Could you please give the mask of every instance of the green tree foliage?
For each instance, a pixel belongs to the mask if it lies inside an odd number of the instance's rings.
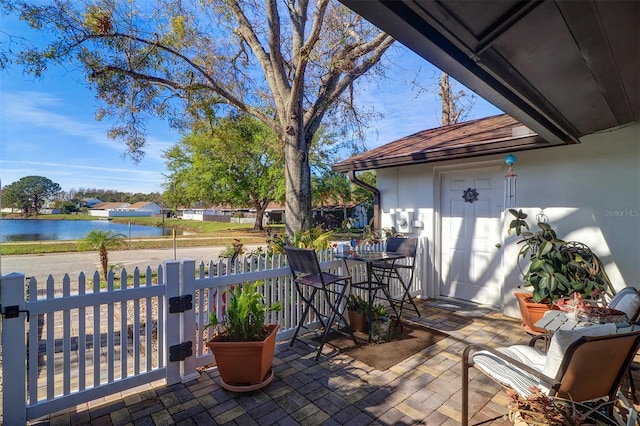
[[[79,202],[83,199],[88,199],[95,198],[105,202],[127,202],[131,204],[138,202],[155,202],[160,205],[163,206],[167,204],[162,198],[161,193],[148,193],[150,194],[139,193],[123,192],[115,190],[90,188],[92,189],[81,188],[70,190],[67,195],[72,200]]]
[[[22,209],[25,215],[32,213],[36,215],[46,202],[56,197],[61,190],[61,186],[47,178],[39,176],[28,176],[6,186],[2,190],[2,197],[3,205],[18,209]]]
[[[257,212],[254,229],[262,230],[263,215],[269,203],[273,201],[282,202],[284,198],[284,175],[282,143],[271,130],[258,120],[245,114],[215,120],[212,126],[199,126],[194,132],[172,147],[164,154],[169,172],[165,196],[174,207],[202,202],[240,207],[252,206]]]
[[[111,230],[107,231],[95,229],[89,232],[86,237],[79,241],[79,249],[84,250],[89,249],[98,251],[104,279],[107,280],[109,267],[108,262],[108,251],[123,246],[125,242],[126,235]]]
[[[284,254],[285,252],[284,247],[287,245],[299,248],[313,248],[317,250],[327,250],[330,246],[330,239],[334,232],[333,230],[325,231],[321,226],[317,226],[305,231],[297,231],[290,237],[283,235],[277,233],[269,236],[267,240],[268,248],[268,252],[271,254]]]
[[[148,117],[155,115],[167,118],[177,128],[188,128],[191,120],[235,110],[253,115],[267,125],[282,141],[286,173],[286,208],[287,232],[309,228],[312,223],[309,155],[314,135],[322,123],[329,119],[339,124],[341,129],[358,129],[367,115],[355,107],[356,80],[367,73],[385,71],[377,66],[382,56],[393,43],[393,39],[339,3],[331,0],[249,1],[232,0],[132,2],[123,0],[101,1],[61,1],[45,4],[6,0],[2,3],[4,10],[18,14],[35,29],[51,34],[52,43],[42,48],[26,45],[17,55],[18,63],[35,76],[41,76],[50,64],[79,63],[104,106],[97,116],[110,115],[120,119],[109,135],[125,142],[132,157],[138,160],[144,153],[144,128]]]
[[[68,201],[58,201],[56,207],[60,209],[63,214],[70,214],[75,213],[79,211],[79,209],[75,203]]]

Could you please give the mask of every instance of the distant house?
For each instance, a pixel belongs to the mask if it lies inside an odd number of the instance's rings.
[[[98,204],[104,203],[103,202],[103,201],[97,198],[86,198],[82,199],[79,207],[86,207],[90,208]]]
[[[228,213],[228,211],[218,206],[205,206],[201,206],[191,207],[179,207],[177,210],[177,216],[182,219],[188,220],[205,221],[207,217],[215,216],[216,217],[223,216],[227,216],[230,218],[232,213]],[[225,221],[230,222],[230,219]],[[223,219],[218,221],[224,221]]]
[[[255,219],[256,211],[255,209],[247,207],[213,206],[206,206],[202,204],[197,204],[193,207],[177,207],[177,216],[182,219],[203,221],[237,223],[253,223]],[[284,207],[276,203],[271,203],[266,207],[263,223],[266,227],[270,223],[283,223],[284,211]]]
[[[151,212],[151,214],[160,214],[162,211],[162,207],[157,204],[158,203],[152,202],[138,202],[130,205],[128,208],[136,211],[143,212]]]
[[[116,202],[107,202],[97,204],[88,209],[88,214],[92,216],[105,218],[124,217],[148,217],[161,213],[162,209],[159,205],[153,202],[140,202],[132,204]]]

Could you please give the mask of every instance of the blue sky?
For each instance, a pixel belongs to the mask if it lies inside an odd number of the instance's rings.
[[[111,122],[105,120],[98,122],[94,119],[97,103],[94,93],[82,85],[83,75],[72,69],[51,69],[41,80],[24,74],[18,66],[11,66],[8,70],[0,71],[0,179],[2,187],[29,175],[44,176],[61,185],[63,190],[96,188],[130,192],[161,192],[166,170],[161,152],[179,141],[181,136],[165,122],[159,120],[148,124],[148,139],[145,158],[137,164],[124,155],[125,146],[106,137]],[[420,84],[433,89],[437,87],[438,69],[399,44],[394,52],[387,79],[381,80],[359,81],[361,93],[357,100],[360,104],[372,107],[384,116],[371,124],[366,143],[369,149],[418,131],[439,126],[440,104],[434,93],[424,92],[418,95],[418,90],[410,84],[418,71]],[[11,17],[2,16],[2,30],[13,35],[37,38]],[[469,119],[489,116],[502,113],[497,108],[478,97]],[[5,47],[6,38],[0,33],[0,47]]]

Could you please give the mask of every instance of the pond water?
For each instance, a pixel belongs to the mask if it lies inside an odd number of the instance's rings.
[[[106,220],[51,220],[17,219],[0,219],[0,241],[4,242],[27,241],[66,240],[77,240],[85,237],[91,230],[96,229],[121,233],[128,237],[135,238],[166,236],[172,235],[172,228],[161,228],[157,227],[116,223]],[[179,236],[183,233],[179,230],[175,230]]]

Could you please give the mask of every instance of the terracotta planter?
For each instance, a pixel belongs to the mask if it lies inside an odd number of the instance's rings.
[[[368,333],[367,321],[367,317],[365,313],[360,313],[354,310],[348,310],[348,316],[351,330],[364,333]]]
[[[209,341],[207,345],[215,357],[224,388],[235,391],[254,390],[265,386],[273,379],[273,374],[269,375],[271,369],[274,354],[277,331],[279,327],[276,323],[268,325],[270,333],[263,342],[231,342],[219,341],[220,337],[216,337]]]
[[[537,321],[541,319],[545,312],[555,308],[550,305],[543,303],[538,303],[534,302],[530,293],[525,293],[517,292],[513,294],[517,297],[523,321],[522,326],[528,334],[541,334],[545,332],[545,330],[534,326]]]

